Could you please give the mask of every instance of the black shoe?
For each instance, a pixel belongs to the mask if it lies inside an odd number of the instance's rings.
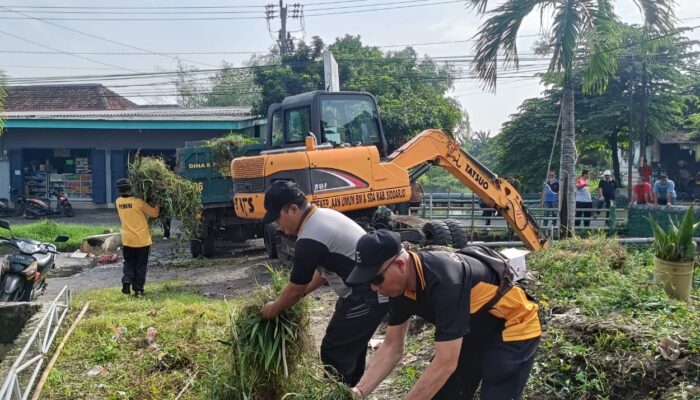
[[[139,290],[141,291],[135,291],[135,297],[140,298],[145,296],[145,294],[143,290]]]
[[[131,289],[130,287],[131,285],[127,283],[124,283],[123,285],[122,292],[123,294],[127,294],[127,295],[131,293]]]

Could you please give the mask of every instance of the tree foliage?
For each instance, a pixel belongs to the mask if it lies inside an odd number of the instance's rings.
[[[617,73],[608,79],[607,90],[600,95],[583,93],[583,85],[587,69],[582,65],[574,70],[575,88],[575,111],[578,157],[582,164],[600,169],[613,169],[617,180],[621,179],[616,149],[629,146],[630,130],[634,133],[632,140],[637,140],[642,117],[646,118],[646,130],[652,137],[691,124],[692,116],[699,111],[700,85],[691,83],[697,76],[698,54],[692,51],[693,42],[681,36],[672,36],[658,41],[654,54],[643,55],[635,45],[644,41],[644,31],[641,27],[621,25],[618,29],[627,48],[617,56]],[[559,81],[540,98],[526,100],[515,115],[503,125],[501,133],[494,138],[493,152],[496,158],[496,168],[502,170],[509,167],[516,171],[522,171],[521,179],[528,191],[535,189],[544,178],[559,111],[562,89]],[[642,75],[645,68],[647,76],[647,112],[643,116]],[[559,148],[555,148],[553,167],[558,165]],[[581,59],[587,60],[583,52]]]
[[[187,108],[233,106],[250,107],[258,101],[260,97],[259,89],[255,83],[252,71],[248,67],[238,68],[227,62],[222,62],[221,67],[213,76],[202,78],[199,70],[185,65],[179,62],[177,78],[175,82],[176,88],[179,94],[177,103]]]
[[[573,188],[577,158],[576,153],[574,76],[576,56],[580,47],[585,46],[590,50],[590,60],[587,64],[583,89],[587,92],[603,93],[607,87],[609,78],[617,69],[615,51],[618,47],[619,37],[616,31],[617,19],[611,0],[512,0],[501,3],[489,12],[489,18],[481,25],[476,41],[475,70],[487,88],[495,90],[500,63],[518,66],[517,38],[519,29],[526,17],[539,10],[541,21],[546,15],[552,17],[552,23],[543,45],[551,55],[549,73],[560,73],[563,77],[562,110],[562,130],[560,172],[560,179],[566,182],[565,187]],[[647,37],[670,32],[672,28],[674,0],[634,0],[644,17],[644,27]],[[565,235],[573,234],[575,199],[573,190],[568,191],[560,209],[561,229]],[[486,13],[489,0],[467,0],[467,3],[482,13]]]

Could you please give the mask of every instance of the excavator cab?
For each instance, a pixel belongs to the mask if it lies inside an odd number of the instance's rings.
[[[386,156],[386,141],[374,97],[366,93],[356,92],[339,92],[313,91],[285,98],[282,102],[271,105],[268,111],[268,121],[266,141],[269,153],[290,151],[304,148],[306,135],[313,134],[321,148],[339,147],[376,146],[382,157]]]

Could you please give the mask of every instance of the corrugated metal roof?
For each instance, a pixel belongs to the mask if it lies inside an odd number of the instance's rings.
[[[694,138],[691,131],[685,131],[675,130],[677,131],[672,131],[661,134],[657,139],[660,143],[665,144],[689,144],[700,143],[700,138]]]
[[[9,111],[5,113],[5,117],[8,122],[14,120],[96,120],[119,121],[239,121],[260,118],[252,113],[251,107],[220,107],[218,108],[200,108],[194,109],[172,108],[137,108],[125,110],[70,111]]]

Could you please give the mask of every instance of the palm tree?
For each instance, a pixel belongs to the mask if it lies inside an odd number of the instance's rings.
[[[541,16],[552,14],[553,20],[546,40],[551,59],[548,71],[561,77],[563,83],[561,161],[560,180],[563,188],[567,188],[566,197],[560,195],[560,218],[562,235],[573,235],[575,199],[574,185],[577,156],[574,123],[574,63],[584,44],[589,58],[583,86],[584,93],[603,93],[606,89],[608,79],[615,74],[617,68],[615,50],[620,48],[620,39],[616,30],[618,18],[613,9],[613,0],[507,0],[487,13],[488,0],[466,0],[468,4],[479,12],[490,16],[482,25],[476,36],[475,70],[488,89],[495,91],[496,87],[499,54],[503,54],[505,66],[512,65],[518,66],[517,35],[524,18],[537,10]],[[634,0],[643,15],[645,32],[648,40],[652,40],[653,36],[670,32],[673,28],[675,0]]]

